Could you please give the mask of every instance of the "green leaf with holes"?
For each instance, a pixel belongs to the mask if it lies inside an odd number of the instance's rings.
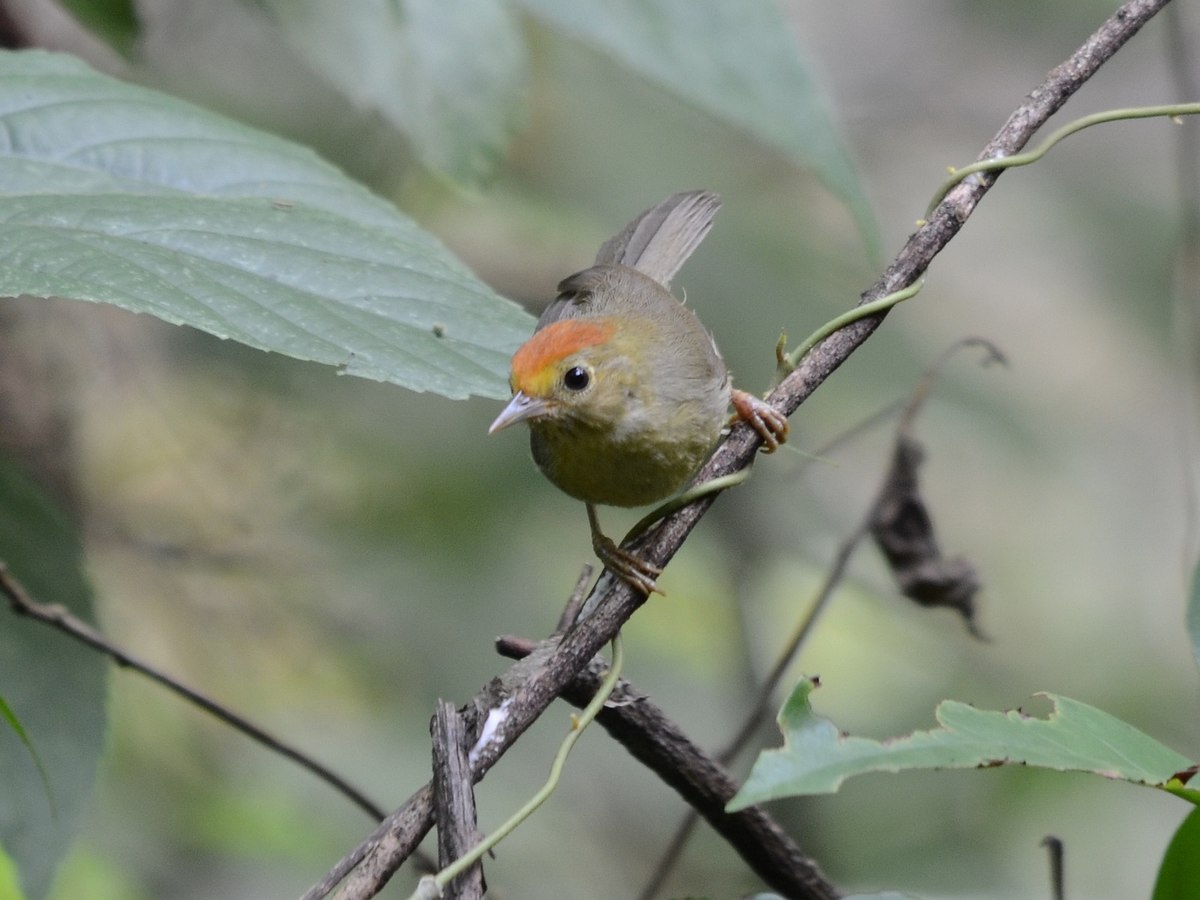
[[[883,742],[844,734],[830,721],[816,715],[807,701],[816,683],[807,679],[801,682],[781,710],[778,720],[784,736],[784,747],[761,753],[744,785],[726,807],[732,811],[760,802],[792,796],[836,792],[847,777],[874,772],[897,772],[916,769],[985,768],[1007,765],[1033,766],[1063,771],[1079,771],[1161,789],[1200,805],[1200,789],[1188,785],[1197,769],[1192,761],[1103,711],[1071,699],[1051,694],[1042,694],[1054,707],[1045,719],[1019,711],[982,711],[961,702],[943,701],[935,712],[940,727]]]

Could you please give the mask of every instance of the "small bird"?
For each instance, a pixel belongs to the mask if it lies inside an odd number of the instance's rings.
[[[649,505],[677,493],[708,458],[729,419],[729,406],[758,432],[768,453],[787,439],[788,419],[757,397],[732,388],[729,372],[712,338],[693,312],[669,291],[670,282],[710,229],[721,200],[713,191],[692,191],[674,194],[641,214],[600,248],[594,265],[561,281],[558,296],[539,317],[533,336],[514,353],[510,382],[513,398],[489,428],[489,435],[520,421],[529,424],[533,459],[544,475],[561,490],[586,504],[594,551],[608,569],[643,593],[660,592],[655,580],[662,570],[619,546],[601,532],[595,508],[598,504],[626,507]]]

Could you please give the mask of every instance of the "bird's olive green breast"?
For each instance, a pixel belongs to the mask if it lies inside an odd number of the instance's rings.
[[[709,455],[719,436],[723,418],[705,423],[694,422],[669,439],[657,433],[630,434],[622,438],[605,429],[598,429],[576,420],[531,423],[531,449],[534,460],[545,476],[568,495],[589,503],[626,507],[649,505],[668,497],[680,490]]]

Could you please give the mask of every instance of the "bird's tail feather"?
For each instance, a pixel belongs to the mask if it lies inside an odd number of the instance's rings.
[[[719,196],[712,191],[688,191],[674,194],[642,213],[620,232],[602,245],[596,259],[596,265],[623,265],[637,270],[668,287],[671,280],[707,234],[721,203]]]

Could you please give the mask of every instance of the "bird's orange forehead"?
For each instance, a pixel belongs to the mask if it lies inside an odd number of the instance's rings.
[[[512,361],[512,385],[515,390],[521,390],[530,395],[544,394],[555,374],[555,364],[584,348],[603,343],[610,338],[615,329],[615,323],[607,319],[566,319],[553,323],[538,331],[515,352]]]

